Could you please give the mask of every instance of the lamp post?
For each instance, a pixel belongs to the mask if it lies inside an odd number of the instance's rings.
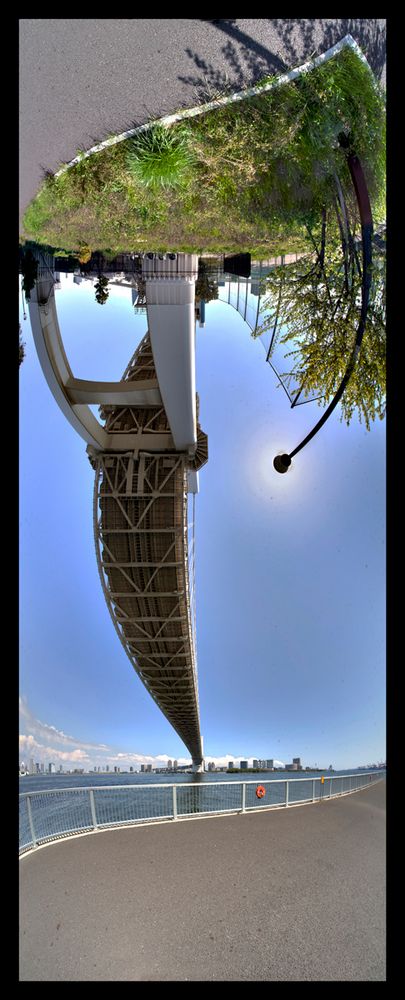
[[[346,371],[333,399],[320,419],[312,430],[294,450],[288,454],[277,455],[273,461],[273,466],[278,473],[286,473],[291,465],[292,459],[315,435],[319,431],[339,402],[353,372],[359,352],[366,322],[371,280],[373,220],[366,182],[361,164],[356,154],[351,151],[349,137],[342,132],[339,136],[339,142],[342,147],[347,150],[347,160],[356,196],[361,221],[363,266],[362,275],[361,306],[360,318],[353,350]]]

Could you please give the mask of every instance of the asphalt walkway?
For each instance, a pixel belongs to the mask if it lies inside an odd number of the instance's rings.
[[[23,858],[20,863],[21,981],[385,981],[385,780],[341,799],[270,812],[216,817],[103,832],[52,844]]]
[[[226,88],[234,91],[253,84],[264,75],[295,67],[314,54],[324,52],[349,32],[358,42],[378,78],[385,83],[386,19],[323,19],[219,19],[214,21],[198,19],[23,19],[20,23],[20,227],[23,212],[38,190],[46,171],[53,171],[76,156],[78,149],[87,149],[108,136],[185,107],[194,106],[200,97],[208,100]]]

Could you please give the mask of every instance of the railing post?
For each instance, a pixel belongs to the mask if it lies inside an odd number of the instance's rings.
[[[285,806],[288,807],[289,803],[289,783],[287,779],[285,783],[286,784],[285,801]]]
[[[177,788],[175,784],[174,784],[172,788],[173,800],[173,819],[176,820],[178,819],[177,806]]]
[[[312,784],[312,801],[315,802],[315,783],[316,779],[313,779]]]
[[[37,846],[37,842],[36,837],[33,820],[31,806],[30,797],[31,796],[27,795],[27,808],[28,816],[30,827],[33,846]]]
[[[242,782],[242,813],[245,813],[246,809],[246,783]]]
[[[352,789],[352,777],[353,776],[349,775],[349,791],[353,790]]]
[[[94,793],[93,789],[90,789],[89,792],[91,812],[94,830],[98,830],[96,814],[95,808]]]
[[[331,776],[330,781],[330,793],[329,798],[333,797],[332,796],[333,780],[334,780]]]

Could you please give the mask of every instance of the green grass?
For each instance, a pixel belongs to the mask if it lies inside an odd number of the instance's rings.
[[[184,128],[175,130],[166,128],[160,124],[156,124],[149,130],[136,136],[128,142],[127,163],[128,170],[136,180],[146,187],[150,187],[158,191],[162,188],[185,188],[192,177],[193,157],[190,141],[190,131]]]
[[[349,201],[353,199],[351,183],[344,153],[336,140],[342,130],[349,131],[366,175],[376,222],[385,217],[385,109],[383,95],[374,87],[369,71],[352,50],[345,50],[336,57],[292,83],[165,128],[157,125],[147,132],[84,159],[57,179],[49,177],[24,216],[24,235],[39,242],[76,249],[86,243],[94,250],[108,247],[112,253],[137,250],[185,250],[199,253],[243,251],[262,256],[307,249],[306,226],[317,226],[322,205],[330,205],[334,190],[334,173],[338,174]]]

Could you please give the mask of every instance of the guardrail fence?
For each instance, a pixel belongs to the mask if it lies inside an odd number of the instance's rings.
[[[326,800],[357,791],[385,777],[385,773],[380,770],[345,775],[263,780],[147,784],[82,787],[26,792],[19,795],[20,824],[19,841],[19,853],[24,853],[42,844],[71,835],[115,827],[202,815],[254,811]]]

